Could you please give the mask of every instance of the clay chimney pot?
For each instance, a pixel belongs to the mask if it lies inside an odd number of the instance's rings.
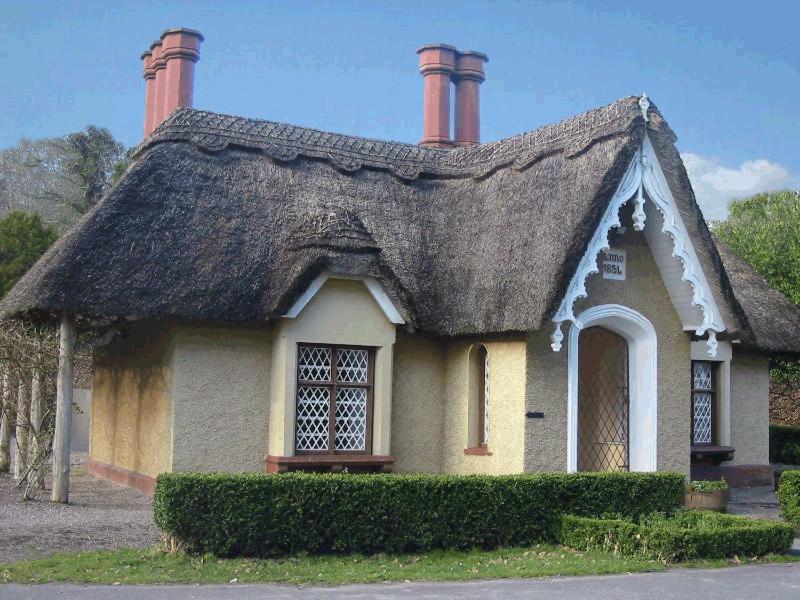
[[[472,51],[466,51],[457,53],[454,79],[456,88],[455,109],[455,125],[454,142],[456,146],[471,145],[480,143],[480,113],[479,90],[480,85],[485,79],[484,64],[488,61],[488,57],[483,53]]]
[[[433,147],[449,147],[453,144],[450,135],[450,88],[452,76],[455,70],[456,48],[445,44],[429,44],[418,49],[419,59],[419,69],[424,78],[423,129],[423,136],[420,142],[421,145]]]
[[[193,101],[194,65],[199,59],[199,48],[203,38],[202,34],[195,30],[183,28],[166,29],[161,36],[162,52],[161,57],[165,63],[166,71],[161,111],[161,120],[165,119],[179,106],[191,107]]]

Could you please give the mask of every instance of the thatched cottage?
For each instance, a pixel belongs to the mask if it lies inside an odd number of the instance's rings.
[[[285,471],[294,469],[494,474],[536,471],[662,470],[724,475],[736,484],[768,479],[768,367],[770,356],[800,353],[800,311],[711,235],[698,206],[671,131],[660,111],[644,97],[628,97],[564,121],[504,140],[479,144],[478,94],[486,56],[437,44],[418,51],[425,87],[423,142],[417,145],[368,139],[191,109],[192,72],[201,38],[189,30],[168,30],[144,57],[147,88],[146,136],[118,185],[41,259],[2,302],[2,313],[29,318],[71,318],[81,327],[107,332],[96,352],[89,467],[96,474],[146,489],[164,471]],[[450,135],[450,90],[455,89],[455,136]]]

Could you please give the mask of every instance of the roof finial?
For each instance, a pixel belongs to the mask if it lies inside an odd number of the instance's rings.
[[[649,122],[648,111],[650,104],[647,94],[643,93],[638,102],[640,108],[645,121],[645,122]]]

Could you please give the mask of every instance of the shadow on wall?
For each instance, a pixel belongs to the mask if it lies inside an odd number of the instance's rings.
[[[71,451],[76,452],[89,452],[89,433],[91,418],[91,402],[92,396],[91,389],[85,389],[75,388],[73,392],[73,400],[75,405],[73,409],[71,432]]]

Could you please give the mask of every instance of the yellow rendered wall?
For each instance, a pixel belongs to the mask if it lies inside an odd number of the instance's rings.
[[[172,436],[172,410],[170,396],[172,381],[172,334],[167,326],[153,322],[142,321],[132,323],[122,338],[95,352],[95,366],[93,386],[89,454],[94,460],[151,476],[171,470]]]
[[[392,399],[391,448],[395,460],[393,472],[440,472],[443,448],[443,432],[445,376],[445,344],[440,341],[431,341],[416,335],[398,332],[394,350],[394,358]]]
[[[268,429],[272,332],[266,327],[203,324],[175,325],[172,398],[174,430],[172,467],[174,471],[213,472],[263,472],[268,440]]]
[[[524,452],[526,358],[526,344],[524,340],[492,341],[475,339],[467,341],[459,341],[448,344],[445,356],[445,372],[443,444],[441,471],[445,473],[509,474],[523,472]],[[489,366],[489,415],[488,419],[489,435],[488,449],[491,455],[484,456],[468,455],[463,451],[469,446],[470,380],[470,348],[481,343],[486,347]]]

